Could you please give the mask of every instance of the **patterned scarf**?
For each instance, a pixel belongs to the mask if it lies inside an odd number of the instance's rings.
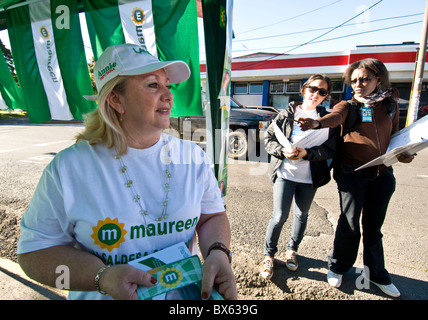
[[[359,102],[364,104],[364,107],[373,107],[374,104],[378,102],[383,100],[388,97],[391,97],[393,90],[394,89],[390,88],[384,91],[380,90],[380,89],[370,94],[363,98],[358,98],[354,96],[354,99],[358,101]]]

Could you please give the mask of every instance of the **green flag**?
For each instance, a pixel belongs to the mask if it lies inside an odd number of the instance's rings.
[[[200,73],[198,31],[196,1],[188,0],[174,1],[176,0],[167,0],[163,1],[153,1],[153,6],[155,30],[158,53],[160,60],[183,60],[188,64],[191,71],[191,75],[189,79],[183,83],[174,85],[174,106],[172,112],[172,116],[183,116],[198,115],[202,114],[201,84]]]
[[[53,27],[57,56],[69,107],[75,119],[82,119],[82,115],[95,109],[97,104],[93,101],[87,101],[82,95],[92,95],[93,91],[84,49],[79,19],[78,2],[74,0],[51,0],[51,7],[52,19],[54,22]]]
[[[232,7],[233,2],[225,0],[202,0],[202,6],[205,36],[206,57],[207,65],[207,83],[209,95],[210,107],[210,112],[207,116],[207,121],[209,121],[212,129],[212,141],[207,141],[212,144],[212,149],[214,153],[214,172],[219,182],[223,195],[226,195],[227,179],[227,154],[228,132],[228,122],[230,107],[229,95],[231,64],[230,39],[232,31],[231,24]]]
[[[186,62],[191,70],[191,77],[183,83],[173,85],[171,90],[174,95],[174,103],[171,116],[182,116],[202,114],[198,35],[196,1],[192,0],[164,0],[160,1],[140,0],[84,0],[84,4],[89,34],[95,59],[97,60],[105,48],[114,44],[131,43],[143,46],[153,55],[158,57],[161,61],[168,60],[181,60]]]
[[[93,110],[96,106],[94,102],[85,101],[83,95],[93,95],[80,29],[77,4],[75,1],[63,0],[41,0],[36,3],[31,3],[11,9],[6,11],[10,41],[18,78],[22,91],[30,121],[36,123],[46,122],[52,120],[63,120],[82,119],[82,114]]]
[[[39,123],[51,120],[51,116],[46,95],[41,78],[34,49],[29,10],[28,6],[23,6],[12,9],[6,11],[9,37],[18,79],[21,87],[23,96],[30,122]]]
[[[85,0],[83,1],[88,30],[95,61],[97,61],[99,57],[106,48],[112,45],[125,43],[125,40],[122,29],[119,12],[117,6],[117,0]]]
[[[26,110],[26,108],[22,98],[21,92],[16,83],[11,73],[2,52],[0,55],[0,93],[8,108],[13,109],[19,109]]]

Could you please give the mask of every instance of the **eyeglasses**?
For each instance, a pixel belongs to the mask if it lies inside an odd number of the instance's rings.
[[[358,81],[363,84],[364,84],[372,80],[375,77],[361,77],[359,78],[353,79],[350,81],[351,85],[353,85],[357,83]]]
[[[316,93],[318,91],[321,96],[327,96],[328,94],[328,90],[314,86],[309,86],[307,87],[311,93]]]

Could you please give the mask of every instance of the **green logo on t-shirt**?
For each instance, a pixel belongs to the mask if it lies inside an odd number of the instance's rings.
[[[91,236],[94,240],[95,244],[100,246],[102,249],[106,249],[110,252],[115,248],[119,248],[121,243],[125,241],[124,236],[127,232],[124,228],[124,223],[119,223],[118,218],[111,220],[110,218],[106,218],[104,221],[100,220],[98,221],[97,226],[92,228],[93,232]]]

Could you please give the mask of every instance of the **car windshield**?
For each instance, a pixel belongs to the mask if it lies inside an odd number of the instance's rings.
[[[232,97],[230,100],[230,106],[234,108],[241,108],[242,106],[237,103]]]

